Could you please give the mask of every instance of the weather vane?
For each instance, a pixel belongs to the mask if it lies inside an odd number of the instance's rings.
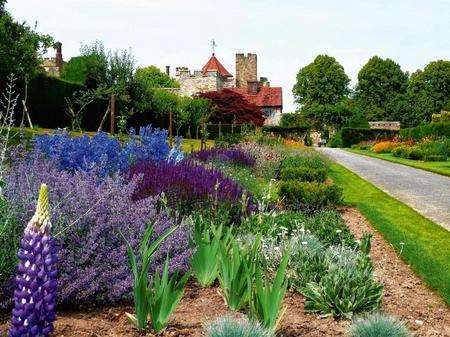
[[[215,52],[215,48],[217,45],[215,39],[212,39],[211,44],[212,53],[214,56]]]

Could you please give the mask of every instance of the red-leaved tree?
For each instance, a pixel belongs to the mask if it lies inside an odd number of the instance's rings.
[[[231,124],[233,121],[238,124],[251,123],[257,126],[262,126],[264,123],[263,111],[257,106],[249,102],[241,95],[229,89],[223,89],[221,92],[214,91],[197,94],[199,97],[206,98],[212,101],[216,108],[209,120],[214,123],[218,123],[218,122]]]

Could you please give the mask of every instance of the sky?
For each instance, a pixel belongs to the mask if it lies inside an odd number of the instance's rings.
[[[327,54],[336,58],[343,66],[354,86],[359,69],[374,55],[392,59],[399,63],[404,71],[413,72],[424,67],[431,61],[441,59],[450,60],[450,0],[366,0],[315,1],[291,0],[67,0],[8,0],[7,9],[19,21],[25,20],[30,25],[37,23],[37,31],[51,35],[63,44],[63,58],[67,60],[79,54],[80,44],[89,44],[97,40],[102,41],[107,49],[131,49],[138,66],[156,65],[164,70],[166,65],[170,65],[173,76],[176,66],[186,66],[193,70],[201,69],[211,56],[211,39],[217,41],[216,56],[231,73],[235,74],[235,56],[237,52],[258,54],[258,77],[268,77],[271,85],[283,87],[284,112],[291,112],[296,110],[292,90],[297,72],[312,61],[318,54]]]

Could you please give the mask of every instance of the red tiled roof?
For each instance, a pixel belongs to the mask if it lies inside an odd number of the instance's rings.
[[[206,75],[208,71],[218,71],[222,76],[227,77],[233,77],[218,60],[215,56],[214,53],[212,56],[206,64],[202,69],[202,70],[203,75]]]
[[[243,87],[239,88],[228,88],[231,90],[242,95],[248,101],[260,107],[282,107],[282,87],[271,87],[261,86],[257,93],[250,93],[247,88]]]

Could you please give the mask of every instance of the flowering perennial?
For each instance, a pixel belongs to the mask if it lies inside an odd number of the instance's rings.
[[[241,165],[243,166],[252,167],[255,165],[255,159],[253,156],[242,150],[234,148],[227,149],[217,148],[212,148],[199,151],[192,154],[192,158],[203,162],[207,162],[216,160],[222,162]]]
[[[66,132],[62,132],[49,135],[42,135],[35,137],[34,153],[43,153],[50,158],[55,160],[61,170],[65,170],[73,172],[78,170],[89,171],[94,168],[99,169],[99,173],[103,176],[114,172],[126,170],[131,165],[142,160],[161,161],[165,160],[178,161],[182,159],[182,153],[179,148],[180,142],[178,141],[173,149],[170,149],[167,140],[167,131],[148,126],[146,127],[141,127],[137,136],[134,129],[130,129],[130,138],[123,145],[116,139],[111,137],[106,133],[100,132],[91,137],[86,135],[79,137],[72,137]]]
[[[12,317],[12,326],[9,332],[9,337],[23,337],[48,336],[53,330],[53,322],[56,318],[55,311],[57,280],[57,254],[54,240],[50,234],[51,227],[49,210],[48,189],[44,183],[40,190],[36,211],[25,229],[18,255],[19,259],[18,272],[16,279],[16,289],[14,293],[14,307]]]

